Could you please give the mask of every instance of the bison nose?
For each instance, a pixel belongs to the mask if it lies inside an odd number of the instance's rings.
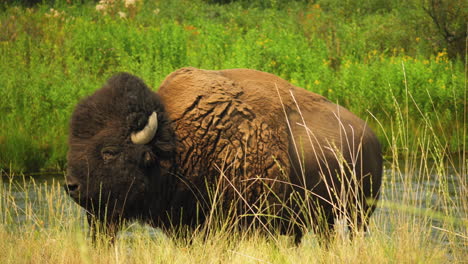
[[[67,178],[67,182],[64,184],[64,188],[67,193],[74,198],[78,198],[80,190],[80,184],[77,182],[73,180],[68,180]]]
[[[69,192],[74,192],[78,191],[79,187],[79,185],[77,184],[67,184],[66,186]]]

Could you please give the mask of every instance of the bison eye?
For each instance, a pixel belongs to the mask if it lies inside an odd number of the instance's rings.
[[[120,148],[119,148],[115,146],[106,146],[108,147],[104,147],[101,151],[101,155],[104,161],[110,161],[114,159],[118,156],[120,152]]]

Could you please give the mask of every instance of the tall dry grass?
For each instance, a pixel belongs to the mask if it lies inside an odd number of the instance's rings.
[[[406,100],[402,102],[394,101],[396,120],[376,120],[381,123],[392,122],[392,130],[383,131],[393,154],[385,163],[381,198],[376,212],[370,219],[369,230],[366,234],[360,233],[351,240],[343,227],[343,222],[338,222],[334,240],[325,248],[313,233],[306,234],[301,244],[296,246],[290,237],[274,234],[266,235],[262,232],[240,232],[235,230],[225,216],[213,209],[209,214],[207,227],[194,232],[188,237],[167,235],[158,230],[134,223],[125,225],[113,245],[109,245],[104,237],[93,243],[88,235],[86,218],[82,210],[66,196],[61,187],[62,178],[39,182],[24,175],[5,175],[0,186],[0,263],[449,263],[464,263],[468,254],[468,165],[466,157],[466,146],[457,154],[450,154],[441,139],[443,135],[438,124],[425,119],[420,125],[420,134],[417,141],[409,140],[408,122],[410,118],[405,110],[409,104],[416,104],[407,88]],[[465,118],[462,125],[454,128],[462,141],[466,136],[467,126]],[[211,197],[213,205],[217,205],[216,190]],[[467,115],[467,108],[466,104],[458,109]]]

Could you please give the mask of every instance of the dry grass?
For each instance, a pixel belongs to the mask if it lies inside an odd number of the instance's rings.
[[[371,226],[372,234],[365,237],[359,237],[352,241],[346,240],[338,240],[327,249],[319,246],[312,235],[308,235],[300,246],[296,247],[287,236],[277,237],[277,243],[263,236],[255,235],[243,238],[238,234],[218,233],[204,240],[197,236],[191,244],[161,235],[150,235],[147,229],[140,226],[134,227],[130,236],[120,236],[113,247],[100,244],[93,245],[79,226],[40,228],[25,225],[17,232],[9,232],[4,224],[0,230],[1,247],[0,262],[5,263],[429,263],[462,262],[466,254],[466,249],[454,247],[446,242],[433,237],[430,225],[415,226],[415,222],[400,226],[390,232],[382,230],[379,222],[385,220],[395,220],[376,217]],[[79,217],[75,217],[72,222],[79,223]]]
[[[0,263],[448,263],[461,263],[465,261],[468,251],[467,160],[459,161],[446,153],[435,138],[437,133],[431,134],[428,128],[427,137],[408,145],[408,150],[394,150],[400,158],[402,151],[408,151],[404,160],[396,159],[386,162],[382,192],[382,200],[377,211],[370,219],[370,233],[360,234],[351,241],[340,227],[333,242],[327,249],[319,244],[314,234],[308,233],[299,246],[295,246],[292,237],[278,235],[268,236],[257,233],[244,234],[224,227],[215,216],[211,220],[216,232],[201,230],[193,234],[191,244],[182,238],[168,237],[158,230],[136,224],[127,225],[111,247],[103,240],[93,244],[87,233],[87,224],[82,210],[65,195],[59,182],[55,180],[38,183],[30,180],[17,181],[18,175],[10,175],[14,180],[4,179],[0,192]],[[392,140],[398,140],[400,130],[390,132]]]
[[[299,246],[295,246],[291,237],[277,235],[267,236],[256,233],[247,234],[226,229],[214,213],[210,221],[216,231],[204,229],[194,233],[189,244],[185,239],[163,235],[160,231],[136,224],[126,225],[113,246],[99,239],[93,244],[87,233],[86,219],[81,209],[65,195],[59,182],[53,181],[39,183],[14,175],[7,175],[0,186],[0,263],[297,263],[466,263],[468,254],[468,165],[466,144],[457,155],[450,155],[441,139],[444,135],[438,129],[442,125],[428,121],[422,122],[418,141],[409,141],[407,108],[413,98],[407,90],[407,102],[400,104],[394,100],[398,119],[384,121],[394,123],[393,129],[384,132],[393,156],[385,164],[381,199],[377,212],[370,218],[369,233],[359,234],[351,241],[342,228],[338,228],[334,241],[327,247],[320,245],[314,234],[308,233]],[[467,135],[467,119],[462,127],[454,127],[460,140],[464,141]],[[467,114],[465,86],[465,105],[459,110]]]

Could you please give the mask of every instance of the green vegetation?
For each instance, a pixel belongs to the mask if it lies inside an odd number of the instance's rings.
[[[349,0],[339,4],[333,0],[311,1],[234,1],[226,5],[213,4],[220,1],[136,1],[136,5],[125,6],[123,0],[106,5],[90,1],[46,1],[29,9],[21,5],[22,1],[11,1],[0,5],[0,168],[9,171],[37,171],[44,168],[61,170],[65,163],[67,128],[70,114],[78,100],[99,88],[114,72],[127,71],[139,76],[156,90],[164,77],[177,68],[188,66],[210,69],[235,68],[246,67],[274,73],[297,85],[326,96],[333,101],[340,103],[368,121],[385,144],[386,156],[392,156],[391,147],[384,134],[406,117],[407,142],[418,141],[429,124],[434,128],[433,133],[444,136],[439,139],[443,151],[461,152],[468,139],[463,129],[466,112],[466,79],[464,71],[463,52],[455,52],[423,7],[430,5],[422,1],[379,1]],[[446,18],[452,31],[459,31],[462,14]],[[452,1],[459,6],[447,6],[455,10],[466,10],[464,1]],[[401,116],[394,110],[396,105],[400,106]]]
[[[8,0],[0,3],[0,171],[9,177],[0,177],[0,263],[355,263],[456,263],[466,261],[468,242],[468,217],[467,102],[466,51],[459,48],[457,35],[466,36],[467,1],[386,0],[323,0],[309,1],[261,0],[182,0],[136,1],[137,5],[126,7],[122,1],[114,1],[116,5],[96,8],[97,2],[84,0]],[[156,90],[164,77],[174,70],[186,66],[214,69],[246,67],[274,73],[297,85],[321,94],[349,108],[368,122],[382,140],[388,160],[385,164],[382,199],[370,223],[370,233],[357,235],[352,241],[338,231],[334,242],[327,248],[321,246],[313,234],[306,235],[302,244],[295,248],[291,238],[274,234],[269,236],[230,231],[217,215],[211,216],[210,226],[194,233],[191,242],[134,224],[126,226],[114,245],[108,245],[102,235],[94,245],[87,233],[87,224],[82,210],[66,196],[57,181],[41,182],[28,179],[23,172],[36,172],[40,169],[62,170],[65,164],[67,128],[71,112],[78,100],[98,89],[114,72],[127,71],[138,75]],[[44,2],[29,9],[22,4]],[[429,3],[439,3],[437,11]]]

